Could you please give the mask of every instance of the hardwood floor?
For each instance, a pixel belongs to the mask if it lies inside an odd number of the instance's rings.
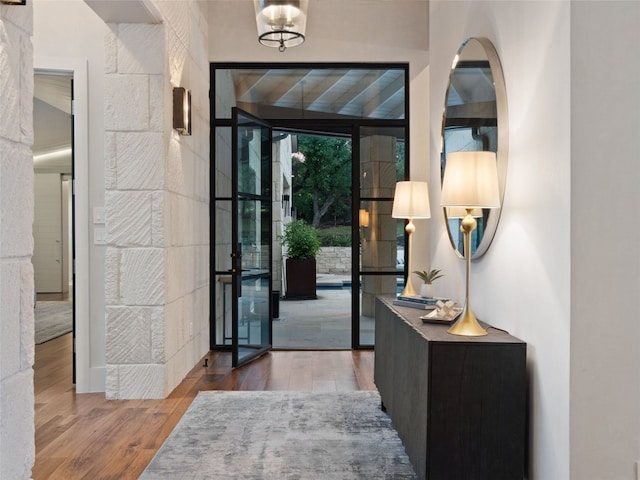
[[[69,291],[65,293],[37,293],[37,301],[70,301],[72,297]]]
[[[208,359],[208,367],[203,367],[204,359],[195,366],[179,386],[165,400],[131,400],[125,401],[105,400],[104,394],[76,394],[71,381],[71,335],[70,334],[36,346],[35,383],[36,462],[33,471],[33,480],[50,479],[76,480],[137,479],[184,413],[197,393],[202,390],[278,390],[333,391],[374,390],[373,375],[374,351],[274,351],[239,369],[231,369],[231,355],[225,352],[211,352],[203,358]]]

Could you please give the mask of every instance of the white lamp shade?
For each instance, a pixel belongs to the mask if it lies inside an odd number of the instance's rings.
[[[496,156],[494,152],[482,151],[463,151],[450,153],[447,157],[446,166],[443,182],[441,201],[441,206],[472,208],[500,208],[500,202]]]
[[[302,44],[305,39],[306,22],[307,18],[308,0],[254,0],[254,3],[259,40],[264,45],[274,47],[293,47]]]
[[[430,210],[428,186],[427,182],[413,181],[396,182],[396,186],[392,214],[392,218],[431,218]]]

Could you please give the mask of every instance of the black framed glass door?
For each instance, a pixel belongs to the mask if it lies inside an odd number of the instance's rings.
[[[232,186],[231,245],[235,246],[232,253],[231,280],[231,307],[232,365],[236,367],[246,363],[272,347],[271,312],[271,216],[271,128],[261,120],[237,108],[232,109]]]
[[[249,126],[263,118],[273,126],[271,147],[273,154],[271,191],[273,259],[271,274],[271,290],[259,288],[261,302],[271,301],[270,311],[279,311],[275,332],[270,333],[273,348],[292,348],[293,344],[282,344],[278,328],[291,325],[287,316],[286,278],[278,238],[288,219],[301,218],[299,209],[293,205],[297,191],[293,185],[296,175],[293,153],[302,153],[297,144],[297,137],[303,135],[324,135],[350,138],[352,143],[351,194],[346,206],[350,208],[349,220],[341,223],[339,214],[331,214],[315,228],[346,227],[351,253],[340,257],[340,267],[347,266],[338,273],[325,265],[319,274],[344,276],[340,289],[350,293],[351,307],[340,305],[340,314],[350,318],[351,348],[370,348],[374,346],[375,294],[392,293],[408,274],[405,260],[403,225],[390,217],[395,181],[408,178],[409,164],[409,85],[408,64],[288,63],[211,63],[211,134],[212,150],[211,188],[215,192],[211,215],[212,239],[211,255],[216,279],[211,286],[211,349],[229,349],[233,342],[247,342],[250,346],[239,344],[241,349],[252,350],[254,337],[244,339],[243,308],[255,315],[256,301],[241,307],[247,282],[262,278],[259,272],[239,274],[246,281],[235,281],[231,274],[232,267],[242,271],[249,244],[244,241],[238,249],[238,233],[232,225],[232,218],[238,223],[238,211],[231,208],[233,202],[250,204],[256,200],[250,195],[237,195],[237,178],[231,178],[241,152],[232,154],[242,136],[237,132],[232,135],[234,106],[239,106],[256,117],[245,116]],[[304,306],[296,318],[309,319],[310,313],[327,318],[315,301],[312,309]],[[333,294],[334,278],[317,296]],[[232,314],[239,322],[232,336]],[[256,191],[239,189],[240,193],[260,194]],[[322,322],[318,331],[326,332],[326,322]],[[239,291],[241,296],[232,293],[232,287]],[[230,252],[240,252],[233,259]],[[301,217],[310,224],[311,218]]]

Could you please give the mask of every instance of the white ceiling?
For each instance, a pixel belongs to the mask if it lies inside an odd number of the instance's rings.
[[[71,76],[42,74],[36,73],[34,80],[34,140],[33,151],[35,168],[42,168],[55,169],[66,172],[70,171],[71,161],[70,151],[71,147]]]

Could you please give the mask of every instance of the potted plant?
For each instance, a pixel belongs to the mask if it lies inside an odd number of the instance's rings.
[[[433,283],[436,279],[441,278],[443,275],[439,269],[428,269],[430,270],[418,271],[413,271],[423,282],[420,289],[420,295],[423,297],[434,297],[435,293]]]
[[[296,220],[285,225],[281,240],[282,245],[286,248],[286,298],[302,299],[307,298],[317,298],[316,291],[316,262],[315,257],[320,249],[320,244],[316,230],[301,220]]]

